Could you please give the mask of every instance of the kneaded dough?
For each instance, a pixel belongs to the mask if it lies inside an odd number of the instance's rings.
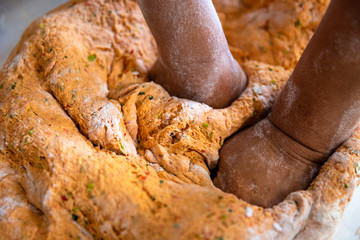
[[[214,1],[234,56],[241,64],[248,77],[249,83],[244,93],[230,106],[224,109],[213,109],[206,105],[170,96],[161,86],[147,81],[146,74],[156,58],[156,45],[134,0],[90,0],[86,1],[70,1],[35,21],[30,25],[0,72],[0,239],[268,239],[328,239],[335,230],[343,212],[359,182],[359,169],[360,129],[356,130],[351,138],[330,157],[308,190],[292,193],[283,202],[272,208],[265,209],[247,203],[214,187],[208,171],[217,164],[219,150],[225,139],[238,130],[261,119],[270,109],[329,4],[329,0],[262,0]]]

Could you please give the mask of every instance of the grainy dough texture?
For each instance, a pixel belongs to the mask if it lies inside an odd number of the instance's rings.
[[[270,109],[324,13],[329,2],[324,0],[274,0],[214,1],[232,51],[248,76],[249,84],[244,93],[230,106],[224,109],[213,109],[206,105],[170,96],[161,86],[147,81],[146,74],[156,58],[156,45],[135,1],[127,0],[91,0],[69,2],[33,22],[24,33],[0,73],[0,239],[248,239],[329,239],[359,182],[360,129],[356,130],[351,138],[332,155],[308,190],[292,193],[283,202],[272,208],[264,209],[247,203],[214,187],[208,170],[216,166],[223,141],[238,130],[261,119]]]

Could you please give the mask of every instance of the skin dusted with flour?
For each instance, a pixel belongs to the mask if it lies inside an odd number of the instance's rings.
[[[231,54],[219,19],[211,0],[186,0],[182,1],[172,0],[162,0],[156,1],[140,0],[138,2],[146,20],[156,40],[159,51],[159,57],[155,64],[149,73],[150,79],[163,86],[171,95],[188,99],[204,103],[215,108],[223,108],[227,106],[240,95],[246,85],[246,77],[243,71]]]
[[[360,6],[359,1],[349,1],[333,0],[328,10],[314,35],[295,68],[287,84],[277,100],[269,117],[250,128],[233,136],[221,151],[218,176],[215,180],[215,184],[222,189],[258,205],[269,207],[280,202],[291,192],[307,188],[321,166],[332,152],[352,134],[358,123],[360,116],[360,71],[359,64],[360,40],[359,14]]]

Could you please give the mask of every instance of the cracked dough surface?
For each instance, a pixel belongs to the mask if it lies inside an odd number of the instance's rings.
[[[351,138],[330,157],[308,190],[292,193],[283,202],[272,208],[264,209],[247,203],[214,187],[208,170],[216,166],[223,141],[238,130],[261,119],[271,107],[324,13],[329,2],[325,0],[308,0],[286,1],[274,0],[252,1],[218,0],[214,2],[217,9],[232,51],[248,76],[249,84],[244,93],[229,107],[215,110],[203,104],[170,96],[161,86],[147,81],[146,74],[156,58],[156,46],[135,1],[126,0],[70,1],[33,22],[24,33],[19,43],[0,72],[0,239],[293,239],[329,239],[359,182],[360,129],[356,130]]]

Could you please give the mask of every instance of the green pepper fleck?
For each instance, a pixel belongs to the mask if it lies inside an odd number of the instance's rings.
[[[201,125],[205,128],[208,128],[209,126],[209,124],[205,122]]]
[[[34,129],[32,129],[34,128],[30,129],[28,133],[30,136],[34,133]]]
[[[11,89],[15,89],[15,88],[17,84],[17,82],[15,82],[11,87]]]
[[[78,220],[78,216],[74,214],[72,214],[72,219],[73,221],[77,221]]]
[[[91,54],[93,55],[89,55],[88,58],[89,61],[92,62],[96,59],[96,54]]]
[[[145,95],[145,92],[142,91],[137,94],[139,95]]]
[[[213,136],[214,132],[212,131],[209,136],[210,141],[211,140]]]
[[[87,189],[86,190],[88,193],[91,192],[92,188],[93,189],[95,185],[94,183],[89,183],[86,187]]]

